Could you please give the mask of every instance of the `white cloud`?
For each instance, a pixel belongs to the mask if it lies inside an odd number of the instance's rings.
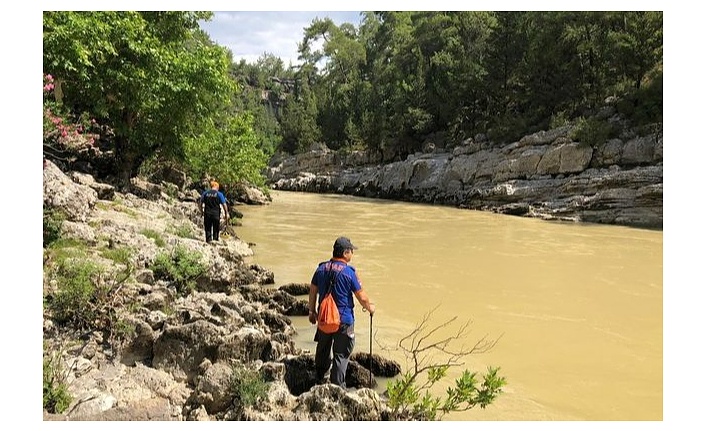
[[[328,17],[338,25],[348,22],[358,26],[361,19],[360,12],[332,11],[327,12],[321,11],[224,11],[215,13],[211,21],[201,23],[201,28],[206,31],[214,42],[231,50],[235,62],[239,62],[241,58],[252,63],[265,53],[269,53],[281,58],[286,66],[290,63],[298,64],[297,44],[302,41],[304,28],[309,26],[316,17],[322,19]]]

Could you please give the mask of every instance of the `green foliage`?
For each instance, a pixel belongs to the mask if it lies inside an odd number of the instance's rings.
[[[615,135],[615,131],[612,125],[604,121],[593,118],[585,119],[582,117],[578,120],[577,125],[572,134],[572,139],[595,148],[604,143]]]
[[[51,243],[46,249],[46,257],[51,262],[62,262],[66,260],[75,258],[79,260],[86,258],[88,247],[85,242],[74,238],[61,238]]]
[[[253,406],[259,401],[266,398],[269,389],[269,385],[258,371],[251,369],[239,364],[235,364],[232,369],[232,373],[230,383],[231,390],[237,400],[239,400],[242,406]]]
[[[651,72],[662,65],[662,12],[537,11],[489,12],[384,11],[364,13],[359,28],[345,23],[338,26],[327,19],[315,19],[306,29],[298,51],[304,63],[298,73],[301,88],[289,95],[281,120],[284,151],[301,151],[317,140],[317,131],[328,146],[335,149],[362,142],[370,149],[386,155],[402,156],[417,149],[428,134],[443,131],[458,139],[485,132],[498,144],[515,141],[525,135],[553,125],[563,124],[585,112],[595,112],[607,97],[614,96],[623,101],[618,111],[625,112],[636,125],[660,121],[662,113],[661,80]],[[305,98],[305,85],[315,97]],[[648,81],[656,85],[642,91]]]
[[[73,323],[82,328],[88,328],[92,326],[97,316],[91,303],[98,293],[98,278],[102,269],[96,264],[88,260],[69,258],[59,261],[55,271],[55,275],[58,285],[58,291],[51,299],[48,304],[54,318],[60,323]]]
[[[44,270],[56,281],[57,287],[56,291],[48,292],[44,299],[51,317],[59,324],[72,325],[79,329],[107,331],[110,341],[116,341],[111,337],[120,335],[115,331],[118,321],[116,305],[121,303],[123,297],[119,293],[122,285],[133,273],[134,268],[131,262],[132,252],[128,249],[118,249],[108,252],[108,257],[124,266],[113,272],[90,260],[85,243],[60,240],[52,244],[45,255]]]
[[[566,112],[562,111],[552,115],[549,122],[549,127],[552,129],[562,127],[570,124],[570,120]]]
[[[484,408],[489,404],[502,392],[502,388],[506,383],[505,378],[497,375],[499,368],[489,367],[487,373],[482,376],[483,382],[479,387],[476,373],[465,370],[455,382],[454,386],[448,387],[443,398],[432,391],[435,385],[446,377],[450,368],[462,365],[460,359],[468,355],[486,352],[494,347],[498,340],[488,340],[484,337],[477,341],[473,347],[457,349],[453,347],[454,342],[463,341],[468,335],[470,320],[463,324],[450,336],[439,332],[456,320],[454,317],[440,324],[431,324],[432,310],[424,315],[420,323],[407,335],[398,342],[398,348],[402,350],[412,367],[401,376],[387,383],[388,405],[392,411],[392,419],[436,420],[450,412],[465,411],[477,406]],[[438,359],[433,353],[442,355],[438,363],[433,362]]]
[[[159,11],[155,12],[121,11],[53,12],[43,12],[43,65],[45,73],[51,73],[61,89],[63,104],[73,112],[85,112],[112,128],[116,153],[119,157],[121,174],[129,175],[135,172],[144,158],[158,152],[176,157],[182,153],[184,140],[198,132],[213,114],[224,111],[236,87],[228,75],[229,57],[226,49],[210,42],[199,28],[198,20],[211,18],[211,12]]]
[[[119,247],[115,248],[105,248],[100,252],[104,257],[113,261],[120,264],[128,265],[131,263],[131,259],[134,254],[134,250],[129,247]]]
[[[513,142],[518,140],[526,133],[528,126],[526,119],[521,116],[508,115],[508,116],[499,117],[491,122],[491,127],[488,131],[488,137],[494,142],[502,143],[505,142]]]
[[[144,229],[139,232],[146,237],[154,240],[156,245],[159,247],[163,247],[167,244],[163,237],[160,233],[154,230],[150,229]]]
[[[618,101],[617,108],[618,112],[630,119],[634,125],[639,126],[663,121],[663,77],[661,65],[645,77],[645,83]]]
[[[43,13],[45,100],[45,142],[92,139],[88,131],[98,123],[112,129],[115,137],[104,142],[119,155],[119,172],[124,178],[152,157],[181,164],[194,178],[215,177],[225,185],[244,181],[264,186],[263,170],[276,149],[295,153],[306,149],[320,141],[335,149],[362,144],[382,157],[402,157],[418,149],[428,134],[444,131],[457,140],[485,132],[497,143],[510,142],[547,126],[562,123],[599,108],[607,97],[616,96],[618,111],[638,126],[662,120],[663,13],[658,11],[523,11],[497,12],[471,11],[384,11],[363,13],[360,26],[316,18],[306,29],[298,50],[303,64],[286,68],[281,59],[266,53],[254,64],[232,64],[228,50],[210,41],[199,28],[198,20],[211,18],[209,12],[61,11]]]
[[[321,132],[317,123],[318,109],[316,98],[307,81],[307,77],[304,75],[298,80],[302,82],[296,89],[295,93],[288,98],[284,108],[280,124],[283,138],[283,149],[291,153],[304,151],[319,140],[321,136]]]
[[[182,238],[194,238],[193,232],[191,226],[188,224],[184,223],[170,228],[170,231],[174,234]]]
[[[222,124],[212,122],[198,135],[186,141],[185,152],[185,158],[191,170],[191,174],[196,178],[211,177],[217,178],[221,184],[233,184],[244,180],[259,185],[264,184],[264,178],[261,171],[266,167],[267,158],[264,152],[258,148],[258,141],[253,128],[253,117],[249,114],[245,113],[224,119]]]
[[[43,354],[43,408],[50,413],[63,413],[69,406],[72,400],[67,387],[67,375],[62,371],[61,358],[61,352],[46,352],[46,345]]]
[[[151,266],[154,273],[155,277],[164,279],[173,282],[180,293],[187,293],[195,288],[196,280],[205,272],[206,268],[201,254],[195,251],[190,251],[182,246],[177,246],[170,252],[163,252],[158,254]]]
[[[281,140],[281,135],[278,117],[281,113],[281,106],[286,97],[286,91],[281,82],[292,78],[292,71],[285,71],[283,61],[271,54],[265,53],[253,64],[248,64],[242,59],[240,63],[232,65],[232,73],[238,81],[242,83],[243,91],[234,98],[234,106],[235,112],[249,112],[253,117],[253,127],[257,142],[257,146],[268,158],[272,156]]]
[[[466,370],[462,374],[455,382],[454,386],[447,388],[445,397],[433,395],[429,389],[447,375],[448,366],[437,366],[429,368],[426,382],[419,383],[411,372],[407,372],[401,377],[388,382],[387,389],[388,399],[388,405],[392,410],[394,416],[402,418],[409,414],[413,419],[428,420],[436,420],[451,412],[468,410],[476,406],[483,408],[492,403],[502,391],[502,387],[507,383],[505,377],[498,376],[499,368],[488,368],[487,373],[482,376],[483,382],[478,385],[477,374]]]
[[[43,245],[45,248],[60,238],[61,234],[61,225],[65,218],[65,217],[60,211],[52,209],[47,209],[46,206],[43,210]]]
[[[116,319],[115,323],[112,329],[114,337],[124,340],[135,335],[136,331],[135,325],[127,322],[121,319]]]

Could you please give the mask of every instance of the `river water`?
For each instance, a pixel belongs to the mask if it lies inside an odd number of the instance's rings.
[[[482,338],[498,341],[490,351],[465,357],[464,366],[452,368],[448,377],[436,386],[439,396],[464,369],[482,372],[494,365],[508,381],[503,394],[489,407],[446,415],[445,420],[562,420],[659,421],[663,419],[663,232],[616,226],[552,222],[437,206],[336,195],[273,191],[273,202],[266,206],[238,206],[244,217],[237,236],[254,245],[252,261],[275,272],[275,287],[290,283],[308,283],[318,262],[329,259],[335,238],[345,234],[358,247],[351,262],[377,308],[372,324],[373,351],[409,365],[397,343],[423,321],[425,314],[430,329],[456,318],[430,337],[430,342],[456,334],[463,323],[469,322],[468,331],[451,348],[469,347]],[[369,351],[371,319],[358,307],[356,311],[356,351]],[[313,328],[304,317],[294,317],[297,346],[314,351]],[[437,362],[447,357],[438,354],[430,359]]]

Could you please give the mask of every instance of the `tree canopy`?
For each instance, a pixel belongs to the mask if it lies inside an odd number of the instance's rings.
[[[280,149],[293,152],[306,149],[311,140],[319,139],[331,148],[362,147],[400,156],[419,150],[425,138],[441,132],[450,140],[457,141],[483,132],[498,142],[506,142],[565,121],[595,113],[611,98],[617,101],[620,112],[637,124],[662,121],[662,12],[629,12],[497,12],[469,11],[447,12],[420,11],[382,12],[364,12],[359,28],[347,23],[337,25],[329,19],[315,19],[304,30],[303,40],[298,44],[301,65],[282,72],[298,84],[276,117],[283,131]]]
[[[155,157],[184,163],[194,175],[227,176],[223,181],[241,179],[259,180],[259,170],[264,164],[253,139],[234,137],[228,133],[252,134],[252,120],[234,111],[232,100],[239,88],[230,75],[231,55],[228,50],[213,43],[199,27],[198,21],[211,18],[212,12],[133,12],[127,11],[63,12],[43,12],[43,65],[45,74],[51,74],[55,79],[57,101],[74,115],[84,114],[109,127],[115,135],[111,142],[116,155],[116,173],[125,178],[135,174],[145,160]],[[223,155],[244,157],[254,168],[247,171],[237,171],[220,167],[238,165],[238,160],[222,160]],[[214,151],[194,151],[194,142],[208,143]],[[241,146],[237,151],[221,151],[219,144]]]
[[[285,66],[282,60],[267,52],[254,63],[233,63],[230,51],[213,43],[199,27],[199,21],[211,19],[212,12],[101,12],[43,12],[44,76],[52,75],[55,101],[76,118],[88,116],[111,128],[115,136],[110,142],[116,154],[116,171],[124,178],[134,174],[145,161],[154,158],[182,163],[195,176],[212,175],[225,181],[245,179],[262,184],[262,170],[275,151],[300,152],[321,141],[333,149],[366,148],[377,152],[383,162],[420,150],[426,139],[440,139],[440,145],[485,133],[495,143],[510,142],[526,134],[596,114],[609,100],[624,117],[637,125],[662,121],[663,18],[661,11],[612,12],[564,11],[549,12],[433,11],[364,12],[359,27],[346,23],[338,25],[328,18],[312,20],[298,45],[300,64]]]

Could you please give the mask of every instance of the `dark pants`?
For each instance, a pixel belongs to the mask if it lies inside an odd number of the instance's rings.
[[[326,334],[317,329],[317,331],[314,339],[317,343],[315,359],[316,377],[319,382],[323,381],[326,372],[331,367],[330,378],[331,382],[343,388],[346,388],[345,378],[350,355],[351,355],[355,344],[354,331],[354,325],[341,324],[339,331],[332,334]],[[331,356],[332,347],[333,349],[333,362]]]
[[[213,240],[219,240],[220,222],[220,214],[212,214],[204,213],[204,222],[206,242],[209,242]]]

